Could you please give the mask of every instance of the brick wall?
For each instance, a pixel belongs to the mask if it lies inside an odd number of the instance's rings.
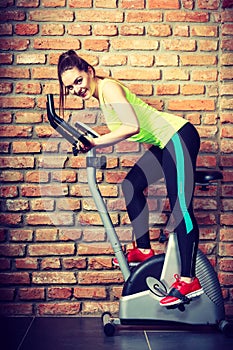
[[[58,56],[67,49],[74,49],[95,66],[98,75],[110,75],[123,81],[145,100],[158,109],[178,114],[191,121],[199,131],[202,141],[198,162],[199,168],[222,169],[224,178],[221,186],[211,187],[209,192],[203,192],[196,188],[195,209],[200,229],[200,247],[208,256],[218,273],[224,297],[227,316],[233,317],[233,222],[232,217],[233,201],[232,118],[233,38],[233,18],[232,1],[206,0],[159,0],[2,0],[0,17],[1,49],[0,57],[1,157],[1,207],[0,252],[1,314],[12,315],[80,315],[99,314],[106,309],[117,313],[119,296],[122,288],[122,276],[120,271],[112,267],[112,252],[89,192],[86,177],[84,156],[74,157],[70,146],[52,130],[47,120],[45,106],[47,93],[55,94],[56,107],[58,100],[58,86],[56,68]],[[107,170],[98,170],[97,178],[118,234],[123,244],[130,244],[132,236],[120,187],[120,183],[128,170],[143,151],[138,144],[124,142],[101,151],[107,155]],[[158,241],[159,230],[166,224],[169,213],[165,187],[162,182],[157,188],[152,186],[148,192],[151,215],[151,240],[156,253],[165,249]],[[103,132],[103,119],[95,100],[88,101],[85,107],[79,98],[68,98],[66,120],[72,123],[81,120]]]

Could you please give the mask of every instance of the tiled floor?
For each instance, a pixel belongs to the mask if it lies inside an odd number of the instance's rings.
[[[118,332],[112,337],[107,337],[103,331],[101,319],[97,318],[53,317],[44,318],[16,317],[0,319],[0,333],[1,331],[0,346],[1,350],[85,350],[175,350],[179,349],[186,350],[228,350],[233,349],[233,338],[226,337],[218,331],[205,331],[159,330],[122,330]]]

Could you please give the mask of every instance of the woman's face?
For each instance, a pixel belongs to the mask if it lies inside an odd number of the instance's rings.
[[[61,75],[62,81],[64,85],[68,90],[70,93],[80,97],[85,100],[89,99],[90,97],[94,96],[95,91],[96,87],[94,76],[94,74],[91,68],[88,69],[88,72],[82,71],[81,71],[76,67],[73,68],[68,70],[67,70]]]

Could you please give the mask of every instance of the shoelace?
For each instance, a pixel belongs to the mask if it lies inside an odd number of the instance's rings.
[[[184,282],[180,280],[180,276],[177,274],[175,274],[174,277],[176,280],[173,285],[177,286],[181,286],[186,282]]]

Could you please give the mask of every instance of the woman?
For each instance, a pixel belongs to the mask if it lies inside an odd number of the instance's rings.
[[[59,56],[58,69],[58,75],[60,86],[60,111],[64,111],[64,100],[67,93],[73,94],[87,100],[91,97],[95,97],[99,102],[109,128],[110,132],[97,138],[89,138],[91,146],[87,147],[80,143],[79,147],[82,152],[86,152],[93,147],[104,147],[115,144],[125,139],[150,144],[149,148],[133,167],[123,181],[122,187],[126,202],[127,211],[132,224],[134,234],[136,238],[137,247],[128,251],[127,258],[130,264],[141,262],[154,255],[149,238],[149,213],[144,191],[149,185],[164,177],[166,182],[167,191],[173,216],[175,221],[175,231],[177,235],[181,261],[181,276],[175,276],[176,280],[171,287],[169,294],[159,302],[161,306],[169,306],[181,303],[183,296],[192,297],[201,295],[203,291],[199,282],[195,275],[195,265],[199,235],[197,223],[194,216],[192,203],[194,190],[194,174],[196,166],[196,160],[200,145],[200,138],[195,128],[187,121],[177,116],[158,111],[145,103],[120,82],[110,78],[104,78],[96,76],[94,68],[84,60],[79,57],[72,49]],[[113,263],[118,264],[115,258]]]

